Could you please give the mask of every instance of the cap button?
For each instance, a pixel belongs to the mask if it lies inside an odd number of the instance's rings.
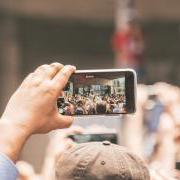
[[[111,142],[107,141],[103,141],[102,144],[105,145],[111,145]]]

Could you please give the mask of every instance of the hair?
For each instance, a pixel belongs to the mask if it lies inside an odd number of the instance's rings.
[[[107,109],[106,102],[102,102],[104,101],[100,102],[97,102],[96,106],[96,110],[97,114],[101,114],[106,113]]]

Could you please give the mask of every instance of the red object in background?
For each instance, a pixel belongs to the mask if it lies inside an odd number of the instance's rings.
[[[118,32],[116,32],[113,38],[113,48],[116,54],[116,60],[118,65],[122,67],[129,67],[136,68],[142,63],[143,55],[143,51],[144,49],[143,44],[143,40],[142,33],[140,30],[139,26],[133,25],[127,25],[127,27],[123,29],[123,28]]]

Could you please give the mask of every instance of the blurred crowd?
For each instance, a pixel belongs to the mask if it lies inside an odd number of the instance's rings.
[[[180,91],[179,87],[173,86],[169,84],[161,82],[158,82],[151,86],[141,85],[138,86],[137,111],[135,117],[127,116],[125,117],[126,121],[124,127],[125,145],[130,148],[135,152],[145,159],[146,159],[149,164],[149,168],[152,169],[152,176],[156,179],[172,179],[176,177],[179,179],[180,175],[178,170],[175,170],[177,165],[180,160],[180,96]]]
[[[113,94],[109,95],[101,95],[91,92],[91,93],[84,95],[77,94],[73,95],[65,95],[64,97],[60,97],[58,100],[58,104],[59,110],[60,113],[66,115],[70,115],[74,114],[79,115],[86,115],[103,114],[107,113],[108,114],[117,113],[121,113],[125,112],[126,108],[125,110],[125,95],[117,95]]]
[[[148,164],[152,180],[171,180],[180,179],[180,170],[178,170],[178,162],[180,162],[180,88],[163,82],[160,82],[150,86],[142,85],[138,85],[137,108],[135,115],[123,115],[121,119],[122,123],[120,139],[124,139],[123,140],[121,145],[125,146],[135,153],[142,157]],[[16,163],[20,173],[20,180],[36,180],[40,179],[47,180],[53,179],[54,173],[54,164],[56,163],[57,157],[62,156],[65,151],[72,147],[77,145],[68,135],[75,134],[83,134],[87,132],[87,128],[77,127],[72,127],[69,129],[61,130],[57,130],[53,136],[51,136],[49,144],[47,148],[44,163],[40,174],[36,174],[32,165],[22,161]],[[66,109],[70,106],[71,108],[71,114],[72,114],[79,109],[80,113],[87,113],[89,114],[97,110],[97,105],[99,101],[105,103],[107,108],[108,109],[114,112],[117,104],[123,107],[124,101],[124,97],[121,96],[103,97],[98,96],[86,97],[76,95],[75,97],[69,96],[65,99],[58,101],[62,107],[62,103],[67,103],[65,107],[66,111],[63,114],[69,114],[69,110]],[[98,132],[98,128],[94,128],[94,132]]]

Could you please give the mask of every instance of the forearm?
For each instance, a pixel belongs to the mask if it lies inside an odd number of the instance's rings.
[[[7,156],[15,163],[18,158],[20,153],[26,141],[29,136],[29,133],[24,129],[22,127],[16,126],[13,125],[8,123],[2,119],[0,119],[0,152],[6,155]]]

